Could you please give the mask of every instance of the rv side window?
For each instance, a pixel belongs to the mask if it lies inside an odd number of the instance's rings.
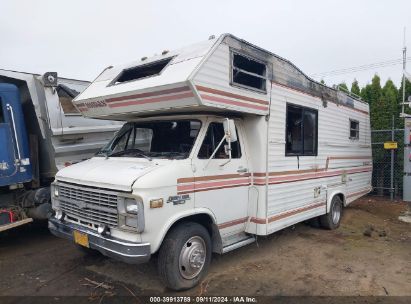
[[[174,57],[169,57],[171,58],[164,59],[150,63],[138,66],[123,70],[111,84],[112,85],[118,84],[126,82],[133,81],[140,79],[154,76],[159,75],[173,58]]]
[[[357,140],[359,139],[359,121],[350,119],[350,139]]]
[[[316,110],[304,107],[287,104],[286,131],[286,155],[313,156],[317,155],[318,133],[318,111]]]
[[[242,55],[232,52],[232,64],[231,83],[234,85],[241,86],[241,87],[254,89],[261,91],[266,92],[266,65],[263,63]]]
[[[208,127],[207,132],[200,149],[198,156],[199,159],[206,159],[210,158],[212,154],[215,150],[222,139],[225,135],[224,128],[222,123],[212,122]],[[238,140],[231,143],[231,154],[232,158],[241,158],[241,150],[238,136],[237,135]],[[225,153],[227,144],[228,143],[224,142],[223,143],[214,155],[214,159],[224,159],[230,157]]]

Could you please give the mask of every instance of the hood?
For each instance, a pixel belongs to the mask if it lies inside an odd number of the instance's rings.
[[[67,167],[59,171],[56,175],[56,180],[102,188],[115,189],[115,190],[131,192],[132,190],[132,185],[136,180],[149,172],[161,166],[160,162],[163,162],[167,160],[154,160],[150,161],[145,159],[135,158],[126,158],[116,157],[114,158],[94,157],[90,159]]]

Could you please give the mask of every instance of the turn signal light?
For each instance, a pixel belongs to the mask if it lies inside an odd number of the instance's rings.
[[[154,199],[150,200],[150,208],[159,208],[163,207],[163,199],[161,198],[159,199]]]

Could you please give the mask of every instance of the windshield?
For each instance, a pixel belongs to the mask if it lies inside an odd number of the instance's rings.
[[[108,144],[96,154],[97,156],[116,157],[137,157],[150,159],[154,158],[183,159],[188,157],[190,153],[201,126],[201,122],[197,120],[169,120],[162,121],[135,123],[130,122],[125,124],[122,128]]]

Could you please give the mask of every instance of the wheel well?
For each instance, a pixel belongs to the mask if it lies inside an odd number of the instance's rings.
[[[218,227],[214,222],[211,216],[203,213],[204,214],[196,214],[185,217],[180,219],[173,223],[173,224],[169,229],[169,231],[174,227],[181,223],[186,222],[194,222],[199,224],[205,227],[209,233],[212,241],[213,251],[214,252],[218,253],[222,253],[222,242]]]
[[[344,207],[345,205],[345,197],[343,193],[337,193],[335,196],[339,197],[341,200],[343,204]]]

